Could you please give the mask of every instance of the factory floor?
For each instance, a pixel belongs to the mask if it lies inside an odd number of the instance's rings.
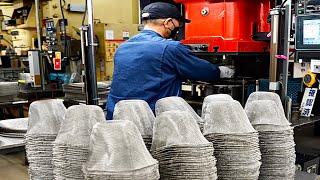
[[[27,180],[29,179],[28,172],[28,168],[29,167],[25,166],[25,156],[24,152],[14,152],[16,153],[11,153],[2,155],[1,153],[0,158],[0,180]]]

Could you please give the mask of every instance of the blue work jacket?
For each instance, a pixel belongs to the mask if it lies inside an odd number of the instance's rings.
[[[164,38],[157,33],[151,30],[145,30],[133,37],[121,45],[116,51],[114,59],[114,70],[113,79],[110,92],[108,96],[106,108],[107,110],[107,119],[112,119],[114,108],[116,103],[121,100],[134,99],[141,99],[146,101],[154,112],[156,101],[162,98],[172,96],[179,96],[181,93],[182,82],[187,79],[206,81],[211,81],[220,77],[220,71],[217,65],[212,64],[207,61],[198,58],[185,46],[178,41],[168,40]]]

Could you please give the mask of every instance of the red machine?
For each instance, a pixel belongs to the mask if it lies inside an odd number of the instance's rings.
[[[175,0],[175,2],[183,4],[185,8],[185,14],[186,18],[190,19],[192,23],[186,24],[184,44],[195,45],[205,45],[208,52],[237,53],[266,52],[269,48],[269,43],[267,42],[253,40],[253,35],[258,34],[262,34],[266,37],[266,33],[270,31],[270,27],[267,22],[267,18],[269,14],[270,6],[270,0]]]

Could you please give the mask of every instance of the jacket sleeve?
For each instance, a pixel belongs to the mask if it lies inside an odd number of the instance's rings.
[[[196,80],[203,81],[212,81],[217,79],[220,78],[220,71],[217,65],[212,64],[209,62],[205,60],[201,59],[197,57],[185,46],[180,43],[179,44],[173,45],[168,45],[164,53],[164,60],[173,68],[177,71],[181,78],[186,79]]]

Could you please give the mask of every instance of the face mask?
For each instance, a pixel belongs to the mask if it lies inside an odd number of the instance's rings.
[[[175,40],[177,39],[179,31],[179,27],[176,27],[172,30],[171,31],[169,38]]]
[[[175,28],[171,30],[172,29],[168,28],[170,31],[170,34],[168,38],[171,39],[176,40],[177,38],[178,33],[179,31],[179,27],[176,27],[172,21],[174,27]]]

